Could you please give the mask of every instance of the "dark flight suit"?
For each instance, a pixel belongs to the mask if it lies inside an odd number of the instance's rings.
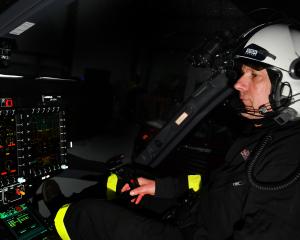
[[[228,152],[224,164],[210,174],[199,191],[197,210],[193,213],[196,218],[194,225],[189,228],[189,234],[179,225],[173,225],[157,219],[142,215],[106,200],[96,199],[87,199],[71,204],[65,214],[63,221],[69,236],[73,240],[102,240],[106,239],[113,240],[178,240],[186,239],[203,240],[282,240],[300,240],[300,182],[298,178],[300,174],[300,122],[294,121],[270,131],[274,126],[260,127],[242,135],[233,145]],[[168,178],[156,180],[157,198],[164,197],[177,196],[176,189],[186,189],[184,181]],[[255,165],[249,170],[252,162],[255,161]]]

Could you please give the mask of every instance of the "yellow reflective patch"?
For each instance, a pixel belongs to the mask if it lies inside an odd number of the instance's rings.
[[[54,221],[57,232],[61,238],[63,240],[70,240],[70,238],[64,224],[64,218],[68,208],[71,205],[69,204],[65,204],[59,209],[55,217]]]
[[[112,173],[108,178],[107,181],[107,199],[111,199],[115,198],[117,189],[118,177],[117,175]]]
[[[188,183],[189,189],[193,189],[195,192],[199,191],[200,187],[201,179],[201,175],[188,175]]]

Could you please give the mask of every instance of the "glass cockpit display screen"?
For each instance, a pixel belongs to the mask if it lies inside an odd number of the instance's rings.
[[[30,129],[31,151],[31,165],[35,165],[37,168],[50,166],[58,163],[60,159],[60,127],[59,120],[60,122],[59,111],[54,113],[40,114],[35,114],[31,116],[30,121]]]
[[[7,112],[1,116],[0,125],[0,173],[2,177],[9,175],[13,175],[17,174],[17,169],[18,165],[17,158],[17,154],[16,133],[16,122],[14,116],[9,114],[9,112]]]
[[[5,211],[0,212],[0,218],[1,224],[4,224],[5,226],[13,236],[13,239],[22,240],[33,239],[41,239],[37,237],[43,234],[48,231],[43,225],[37,218],[29,209],[26,204],[23,204],[10,208]],[[6,239],[12,239],[10,238],[3,238]]]

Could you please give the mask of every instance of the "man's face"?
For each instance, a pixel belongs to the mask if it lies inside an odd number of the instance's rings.
[[[246,65],[242,65],[242,75],[235,84],[234,87],[238,92],[239,90],[239,95],[241,100],[245,106],[251,113],[242,113],[243,116],[250,119],[255,119],[263,117],[258,111],[259,107],[263,105],[267,106],[267,111],[272,111],[271,107],[269,103],[269,96],[271,92],[271,82],[267,73],[266,69],[256,70]]]

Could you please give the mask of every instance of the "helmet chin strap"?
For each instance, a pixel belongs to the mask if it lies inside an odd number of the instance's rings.
[[[268,119],[273,118],[276,123],[280,125],[283,125],[289,121],[292,121],[296,119],[297,113],[294,109],[290,108],[286,108],[283,110],[278,114],[276,114],[276,111],[269,111],[270,109],[265,103],[258,108],[258,112],[264,117],[261,119]]]
[[[258,117],[256,118],[247,118],[247,121],[249,121],[256,125],[264,125],[275,121],[275,123],[279,125],[283,125],[289,121],[291,121],[295,120],[297,116],[297,112],[293,109],[286,106],[285,108],[283,105],[281,109],[277,109],[275,105],[273,109],[273,105],[269,103],[263,104],[256,109],[252,108],[252,109],[245,107],[238,98],[234,98],[231,102],[231,106],[241,115],[243,113],[249,114],[250,115]]]

